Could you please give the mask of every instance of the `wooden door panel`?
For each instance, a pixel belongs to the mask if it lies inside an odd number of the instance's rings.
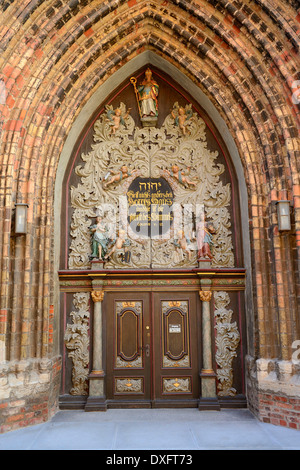
[[[199,395],[199,350],[198,300],[195,292],[186,293],[172,292],[159,293],[154,294],[154,315],[153,348],[155,352],[153,378],[153,398],[154,406],[162,406],[171,402],[176,406],[190,406],[196,406]]]
[[[106,340],[107,348],[107,399],[117,402],[131,402],[140,401],[150,402],[150,375],[151,371],[150,362],[150,357],[146,354],[145,341],[147,336],[150,320],[149,294],[145,293],[115,293],[111,292],[106,294],[105,309],[105,313],[107,328],[107,336]]]
[[[115,328],[116,342],[114,354],[115,358],[115,368],[139,368],[143,367],[142,342],[143,303],[140,301],[115,301]]]
[[[184,301],[161,301],[162,317],[162,357],[162,368],[185,367],[190,367],[189,342],[189,336],[188,301],[184,300]]]
[[[199,360],[198,356],[199,348],[197,297],[195,292],[186,293],[172,292],[148,292],[114,293],[106,293],[105,311],[107,326],[107,398],[117,404],[136,404],[149,403],[149,406],[162,406],[174,403],[179,406],[194,406],[199,397]]]

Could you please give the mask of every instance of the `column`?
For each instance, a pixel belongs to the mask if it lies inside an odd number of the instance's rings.
[[[94,305],[93,329],[92,334],[93,341],[92,362],[92,370],[89,376],[89,396],[85,407],[85,411],[106,411],[107,408],[106,403],[105,389],[104,387],[105,373],[103,369],[103,336],[102,313],[102,303],[104,295],[103,290],[92,290],[91,295]]]
[[[216,391],[216,375],[213,368],[212,342],[210,308],[210,304],[212,293],[206,285],[206,290],[200,290],[199,295],[202,305],[202,352],[203,366],[200,374],[201,384],[201,396],[199,400],[199,410],[220,410],[220,407]]]

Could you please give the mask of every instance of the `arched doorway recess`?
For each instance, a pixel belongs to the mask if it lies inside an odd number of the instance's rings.
[[[216,111],[187,78],[155,54],[149,52],[138,57],[111,78],[90,104],[88,112],[83,111],[66,144],[62,156],[56,184],[56,194],[63,194],[56,201],[56,227],[60,229],[56,250],[59,284],[57,299],[61,312],[61,344],[63,360],[63,372],[60,407],[96,410],[124,406],[158,407],[171,406],[197,406],[201,409],[217,409],[228,406],[245,406],[244,364],[247,339],[247,310],[250,304],[249,250],[246,190],[238,154],[227,130]],[[145,79],[149,68],[159,94],[153,101],[153,113],[143,118],[142,103],[138,100],[139,86]],[[99,242],[93,243],[93,228],[98,223],[102,235],[102,252],[99,256]],[[205,220],[206,245],[200,245],[204,235],[202,214]],[[136,89],[131,79],[136,78]]]

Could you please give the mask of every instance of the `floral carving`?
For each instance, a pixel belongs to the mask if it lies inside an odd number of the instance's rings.
[[[205,208],[205,220],[213,222],[215,229],[213,240],[212,267],[233,267],[234,263],[230,215],[228,208],[231,201],[231,186],[221,181],[220,177],[225,170],[224,165],[216,162],[218,152],[207,149],[206,125],[196,112],[188,120],[188,132],[183,132],[171,113],[166,118],[161,128],[148,127],[138,128],[122,102],[118,108],[124,118],[124,122],[115,133],[111,132],[110,124],[107,120],[107,113],[113,114],[113,109],[108,109],[94,125],[94,143],[90,152],[81,156],[83,163],[74,169],[80,181],[76,187],[71,187],[72,220],[70,234],[72,239],[69,250],[69,269],[85,269],[90,267],[91,244],[89,228],[95,217],[105,214],[105,222],[117,234],[116,220],[120,218],[120,225],[127,226],[127,215],[123,205],[129,186],[136,177],[141,175],[146,178],[165,178],[171,187],[174,195],[173,203],[176,208],[176,217],[191,219],[192,215],[184,213],[184,207],[191,207],[195,215],[197,205]],[[189,246],[185,250],[174,245],[174,240],[177,236],[174,232],[174,222],[168,235],[165,239],[155,238],[147,238],[142,240],[128,227],[128,235],[130,239],[130,264],[131,268],[162,267],[197,266],[197,245],[192,233],[185,233],[185,239],[190,240]],[[113,255],[106,263],[106,267],[127,267],[122,257]],[[113,177],[108,176],[121,168],[126,168],[125,178],[119,173]],[[169,170],[173,167],[179,168],[181,176],[177,178]],[[178,104],[174,103],[174,111],[178,110]],[[194,184],[183,184],[183,180]],[[191,109],[186,109],[186,113],[191,113]]]
[[[89,338],[88,334],[89,324],[89,293],[82,292],[84,293],[75,293],[73,302],[76,309],[77,310],[70,313],[73,323],[67,325],[64,338],[66,347],[68,351],[68,356],[73,360],[72,377],[72,383],[73,387],[70,391],[71,395],[88,395],[88,373],[89,353],[88,349],[89,345]]]
[[[164,378],[163,381],[163,389],[164,393],[184,392],[188,393],[191,392],[191,383],[190,378],[179,378],[172,379]]]
[[[134,379],[135,378],[121,379],[117,378],[116,381],[116,392],[119,393],[143,393],[143,380],[142,378]]]
[[[215,306],[216,350],[216,361],[219,367],[217,370],[217,377],[219,382],[218,387],[219,392],[217,393],[221,396],[233,396],[236,394],[236,390],[233,386],[233,360],[237,355],[236,351],[240,341],[240,336],[236,322],[231,322],[233,311],[226,308],[230,302],[229,294],[225,292],[215,292],[214,295]]]

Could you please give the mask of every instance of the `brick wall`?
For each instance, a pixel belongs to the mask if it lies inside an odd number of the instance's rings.
[[[247,361],[248,368],[247,385],[247,391],[248,405],[251,410],[260,420],[264,422],[296,429],[300,429],[300,386],[299,363],[294,364],[290,361],[282,361],[262,359],[255,361],[248,356]]]
[[[264,422],[282,426],[296,429],[300,429],[300,398],[296,398],[268,393],[258,393],[259,418]]]
[[[46,421],[54,415],[58,409],[58,398],[60,379],[61,362],[60,357],[52,360],[29,360],[15,363],[11,362],[5,365],[0,366],[0,431],[1,433],[32,425],[39,424]]]

